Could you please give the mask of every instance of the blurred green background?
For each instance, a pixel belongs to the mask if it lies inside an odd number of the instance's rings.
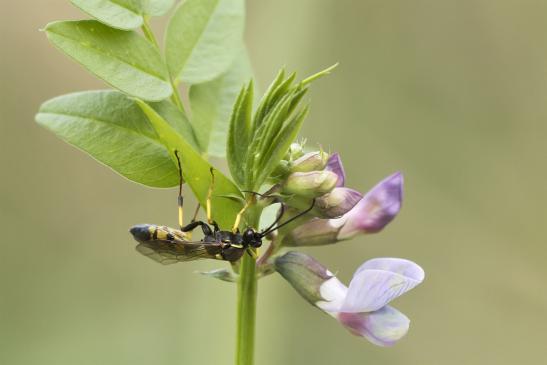
[[[302,136],[342,154],[351,186],[364,191],[395,170],[403,170],[406,179],[404,208],[396,220],[382,233],[327,247],[307,250],[347,281],[362,261],[377,256],[405,257],[420,263],[428,273],[424,284],[394,303],[413,320],[409,334],[393,348],[379,348],[349,334],[333,320],[307,304],[277,275],[260,281],[257,338],[257,364],[535,364],[544,363],[547,322],[547,249],[545,235],[546,204],[547,30],[547,1],[434,0],[427,1],[249,0],[246,35],[258,81],[263,87],[283,64],[304,76],[339,61],[337,72],[313,85],[312,111]],[[0,364],[232,364],[235,327],[235,286],[199,276],[193,272],[220,266],[206,262],[163,267],[137,254],[127,228],[141,222],[176,225],[176,190],[153,190],[128,182],[35,124],[32,118],[42,101],[63,93],[106,87],[53,48],[38,29],[53,20],[86,17],[64,0],[2,1],[0,72],[0,161],[1,165],[0,216],[2,223],[0,266]],[[161,31],[164,25],[162,19],[154,25]]]

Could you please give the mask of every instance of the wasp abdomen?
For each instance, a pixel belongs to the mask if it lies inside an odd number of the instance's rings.
[[[131,227],[129,231],[137,241],[142,242],[151,241],[149,240],[156,239],[152,237],[155,235],[157,236],[157,228],[159,228],[155,225],[147,224],[140,224],[138,225]]]

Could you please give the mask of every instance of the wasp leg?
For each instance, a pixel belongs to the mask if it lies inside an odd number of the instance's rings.
[[[181,231],[184,232],[190,232],[192,231],[199,226],[201,226],[204,235],[206,236],[210,236],[214,233],[213,232],[208,224],[202,221],[194,221],[183,227],[181,227]]]
[[[194,212],[193,218],[192,218],[191,222],[193,222],[197,220],[197,217],[199,213],[200,205],[199,203],[198,203]]]
[[[211,224],[211,226],[212,224],[214,228],[214,232],[216,233],[220,231],[220,229],[216,221],[212,221]]]
[[[211,184],[210,184],[207,196],[206,204],[206,208],[207,220],[209,224],[213,224],[212,215],[212,210],[211,203],[214,186],[215,178],[214,174],[214,170],[211,166],[210,170],[211,176]]]
[[[249,255],[254,259],[256,260],[258,257],[257,253],[253,250],[253,249],[249,248],[246,250]]]
[[[177,150],[175,150],[174,153],[176,157],[178,165],[179,177],[179,183],[178,204],[178,220],[179,226],[182,230],[184,224],[183,205],[183,201],[182,188],[183,184],[182,169],[180,160],[179,155]]]
[[[238,231],[239,223],[240,225],[241,218],[243,214],[246,210],[248,207],[249,203],[248,201],[238,213],[236,216],[232,229],[232,232],[235,233]]]

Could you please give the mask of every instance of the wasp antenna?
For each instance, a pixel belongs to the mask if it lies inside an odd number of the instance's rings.
[[[265,195],[261,193],[256,192],[248,190],[241,190],[241,192],[246,193],[248,193],[260,196],[261,197],[265,197]]]
[[[281,228],[282,227],[288,224],[306,214],[312,210],[314,208],[316,200],[314,197],[310,206],[310,207],[296,215],[276,227],[270,228],[260,234],[262,238],[263,237],[264,237],[270,233]]]
[[[261,237],[263,237],[267,234],[268,234],[271,229],[281,220],[284,214],[285,210],[285,206],[282,202],[281,205],[280,211],[277,217],[274,222],[261,233],[260,232]]]

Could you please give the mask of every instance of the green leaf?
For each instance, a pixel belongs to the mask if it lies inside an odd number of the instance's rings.
[[[181,137],[153,108],[141,100],[137,100],[138,104],[147,116],[154,129],[162,142],[169,151],[172,161],[177,161],[173,151],[178,150],[181,161],[183,177],[190,187],[202,206],[205,206],[207,197],[208,190],[211,184],[211,176],[210,169],[213,167]],[[235,184],[218,170],[214,169],[214,174],[215,180],[212,201],[212,210],[213,218],[223,229],[229,229],[233,223],[236,215],[242,207],[240,200],[226,198],[225,196],[242,196],[242,194]]]
[[[202,151],[212,156],[221,157],[226,157],[226,142],[232,108],[243,85],[252,78],[252,72],[246,49],[242,46],[241,52],[234,62],[231,68],[224,74],[212,81],[200,84],[194,85],[190,88],[189,96],[192,112],[192,123],[198,141]]]
[[[72,3],[91,16],[103,23],[112,27],[124,30],[130,30],[140,27],[144,21],[139,0],[71,0]]]
[[[154,16],[160,16],[166,13],[174,4],[174,0],[141,0],[143,4],[144,13]]]
[[[185,114],[178,109],[170,100],[165,100],[160,102],[149,102],[148,104],[154,108],[169,124],[172,128],[184,138],[192,147],[198,151],[200,151],[192,126],[188,120]]]
[[[103,23],[112,27],[124,30],[130,30],[138,28],[143,25],[145,16],[149,15],[156,16],[162,15],[172,7],[174,0],[71,0],[72,3],[91,16]]]
[[[63,140],[86,152],[94,158],[130,180],[152,187],[170,187],[178,185],[178,174],[177,165],[173,163],[167,150],[141,110],[134,101],[123,94],[115,91],[88,91],[56,97],[44,103],[36,116],[36,121],[59,136]],[[158,111],[170,108],[163,105],[169,102],[162,102],[155,105]],[[171,123],[180,124],[185,122],[181,119]]]
[[[173,79],[191,84],[196,84],[212,80],[227,71],[240,49],[244,27],[244,0],[186,0],[179,6],[168,24],[166,36],[166,58],[170,73]]]
[[[56,22],[48,24],[45,29],[48,38],[55,46],[81,64],[91,72],[114,87],[128,94],[145,100],[156,101],[163,100],[171,95],[172,89],[166,68],[159,53],[155,47],[136,33],[114,29],[93,20],[77,21]]]
[[[249,166],[246,162],[249,154],[248,147],[250,143],[251,133],[251,127],[253,100],[253,84],[252,80],[247,87],[242,88],[236,101],[230,121],[227,143],[227,160],[232,175],[238,184],[246,189],[252,188],[247,182],[247,175],[252,172],[247,169]]]

